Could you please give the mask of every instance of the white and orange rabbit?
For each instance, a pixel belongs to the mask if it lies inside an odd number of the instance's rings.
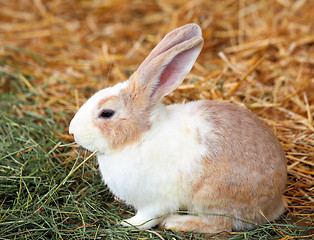
[[[286,178],[286,162],[282,146],[265,124],[255,115],[246,109],[229,103],[205,100],[166,106],[161,103],[162,98],[176,89],[182,82],[191,69],[199,54],[203,45],[201,28],[195,24],[187,24],[168,33],[127,81],[99,91],[80,108],[70,124],[70,131],[78,144],[91,151],[97,150],[97,157],[101,174],[105,183],[114,195],[135,208],[137,212],[135,216],[122,222],[125,225],[135,225],[145,229],[158,225],[178,231],[193,231],[213,233],[222,231],[239,230],[254,227],[249,222],[260,224],[276,219],[284,212],[285,202],[282,195],[285,188]],[[185,210],[192,213],[183,215],[175,213],[179,210]]]

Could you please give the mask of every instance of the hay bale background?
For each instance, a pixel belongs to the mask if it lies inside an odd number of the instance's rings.
[[[55,134],[65,142],[73,140],[67,133],[69,121],[80,105],[97,90],[128,78],[165,34],[176,27],[192,22],[199,24],[203,30],[205,42],[204,47],[191,73],[180,87],[165,99],[165,104],[202,99],[224,100],[245,106],[254,112],[270,126],[282,144],[287,155],[289,175],[288,186],[285,194],[288,204],[289,214],[304,217],[307,225],[313,216],[314,144],[314,129],[313,125],[314,97],[314,0],[285,0],[269,1],[247,0],[198,0],[184,1],[180,0],[162,1],[118,0],[114,1],[38,0],[30,1],[13,0],[0,2],[0,50],[0,93],[9,92],[15,84],[8,76],[13,76],[25,85],[32,94],[15,96],[36,104],[23,105],[24,110],[41,115],[47,114],[45,110],[48,106],[54,113],[54,117],[57,124]],[[18,110],[15,114],[23,116]]]

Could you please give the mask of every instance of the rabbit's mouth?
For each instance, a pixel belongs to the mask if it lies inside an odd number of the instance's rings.
[[[107,145],[106,141],[102,140],[102,136],[99,136],[99,134],[95,128],[89,124],[84,124],[83,118],[79,118],[79,119],[75,116],[72,120],[69,127],[69,134],[71,134],[74,138],[75,142],[81,146],[89,151],[94,152],[94,151],[103,152]]]
[[[92,148],[92,144],[85,140],[87,140],[90,138],[87,135],[78,137],[79,136],[70,132],[71,135],[73,135],[75,142],[82,147],[87,150],[92,152],[96,150],[96,148],[95,150],[93,146]]]
[[[107,142],[104,139],[103,141],[100,137],[102,136],[98,136],[98,133],[96,133],[88,131],[79,131],[79,134],[73,134],[70,130],[70,135],[71,133],[74,137],[75,142],[85,149],[91,152],[97,151],[99,153],[104,154],[108,148]]]

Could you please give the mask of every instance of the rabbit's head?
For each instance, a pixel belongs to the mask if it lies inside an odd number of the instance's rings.
[[[179,86],[190,71],[200,52],[203,45],[202,33],[198,25],[194,24],[188,24],[167,34],[139,67],[137,71],[126,81],[109,88],[104,89],[98,92],[87,101],[79,110],[70,123],[70,133],[74,135],[76,142],[85,148],[92,151],[96,150],[100,153],[104,153],[110,151],[118,151],[131,144],[139,143],[141,136],[150,129],[154,116],[158,115],[158,111],[162,111],[159,103],[162,98],[173,91]]]

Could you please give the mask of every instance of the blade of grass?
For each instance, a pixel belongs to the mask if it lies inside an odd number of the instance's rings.
[[[51,192],[49,196],[44,202],[44,204],[47,204],[51,198],[60,187],[65,184],[67,180],[71,177],[73,173],[75,173],[77,169],[78,169],[87,161],[94,156],[97,152],[98,151],[94,151],[94,152],[90,154],[87,158],[82,161],[79,165],[69,172],[69,173],[57,187]]]

